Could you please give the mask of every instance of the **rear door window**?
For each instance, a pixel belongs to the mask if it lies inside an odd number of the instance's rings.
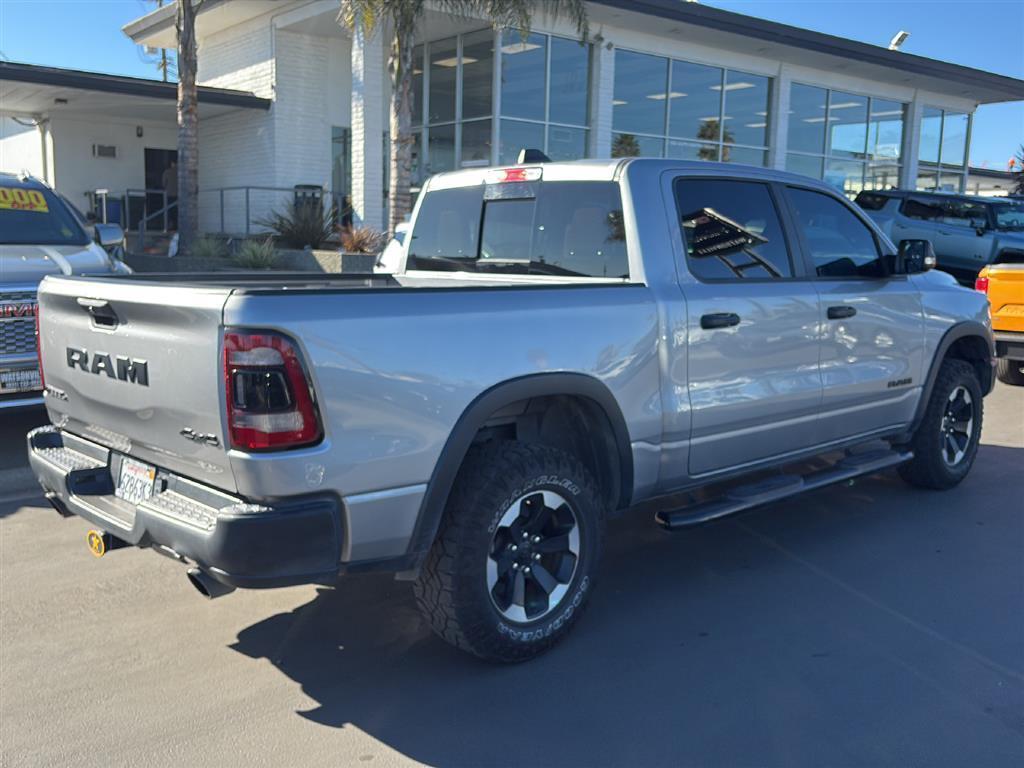
[[[775,204],[767,184],[735,180],[679,178],[675,183],[675,192],[686,249],[687,264],[692,275],[702,280],[775,279],[788,278],[794,275],[789,251]]]
[[[629,274],[621,198],[618,185],[613,182],[568,181],[481,185],[428,192],[417,216],[409,249],[409,269],[460,270],[514,274],[541,274],[625,279]]]

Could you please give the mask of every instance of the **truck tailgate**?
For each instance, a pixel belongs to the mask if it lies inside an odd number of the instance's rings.
[[[39,292],[41,357],[47,392],[46,402],[52,421],[62,428],[136,458],[232,492],[236,490],[225,446],[221,337],[222,309],[232,289],[226,286],[211,287],[118,279],[57,278],[44,279]]]

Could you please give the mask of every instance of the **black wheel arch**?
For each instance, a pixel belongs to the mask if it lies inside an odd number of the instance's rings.
[[[948,329],[940,341],[933,356],[922,390],[921,396],[908,435],[915,431],[923,419],[941,366],[944,360],[950,357],[964,360],[973,366],[978,375],[983,395],[990,393],[994,385],[994,366],[995,354],[993,337],[989,329],[978,321],[969,320],[959,322]]]
[[[632,498],[633,472],[631,445],[626,421],[614,396],[605,384],[593,376],[579,373],[541,373],[521,377],[500,383],[481,393],[465,409],[452,430],[436,464],[423,499],[407,555],[413,568],[418,567],[435,539],[452,486],[469,450],[492,416],[517,403],[551,397],[569,397],[590,401],[603,413],[614,437],[614,450],[618,461],[617,510],[628,507]]]

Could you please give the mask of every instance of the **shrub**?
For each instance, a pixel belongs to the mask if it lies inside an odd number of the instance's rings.
[[[204,236],[199,238],[194,242],[191,255],[196,258],[207,259],[219,259],[225,257],[227,254],[226,244],[221,239],[209,236]]]
[[[384,234],[372,228],[363,226],[364,227],[348,227],[339,229],[341,245],[341,250],[346,253],[371,254],[379,254],[385,245],[385,238]]]
[[[238,266],[249,269],[272,269],[276,263],[278,256],[272,237],[268,237],[262,240],[247,240],[242,243],[234,257],[234,261]]]
[[[271,230],[286,244],[298,248],[318,248],[333,232],[332,214],[319,203],[306,202],[298,205],[288,204],[283,211],[275,211],[265,218],[257,220],[257,223]]]

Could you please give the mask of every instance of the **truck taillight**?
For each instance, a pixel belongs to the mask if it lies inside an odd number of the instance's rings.
[[[41,344],[40,319],[40,310],[38,302],[35,309],[35,341],[37,356],[37,361],[40,377],[41,386],[45,391],[45,378],[42,365]]]
[[[231,447],[250,451],[275,450],[310,445],[320,441],[323,431],[311,384],[296,344],[278,333],[230,331],[224,334],[224,374],[229,435]]]
[[[975,285],[975,289],[979,291],[987,294],[989,285],[989,278],[986,276],[976,278]]]

